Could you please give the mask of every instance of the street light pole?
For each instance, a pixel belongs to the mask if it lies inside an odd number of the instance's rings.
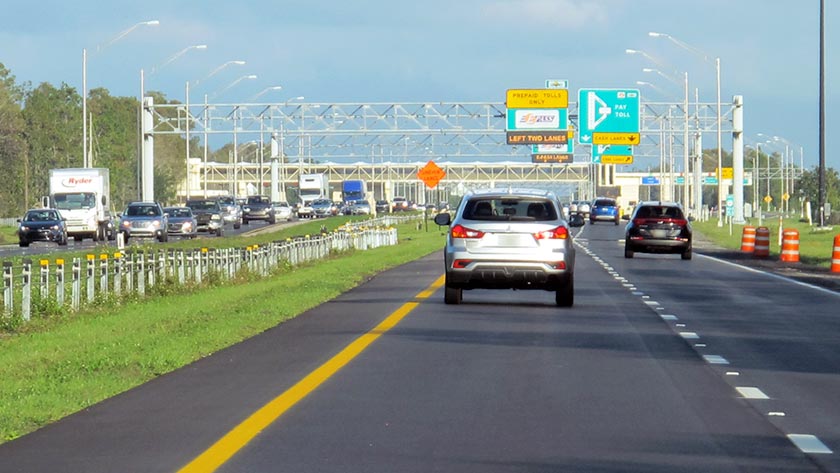
[[[720,205],[723,192],[723,185],[721,176],[722,168],[722,117],[721,104],[720,57],[715,57],[716,82],[717,102],[716,106],[717,110],[717,140],[718,162],[718,200],[717,204],[718,210],[718,226],[723,227],[723,207]],[[701,50],[686,43],[668,34],[653,32],[648,32],[649,37],[664,37],[682,48],[702,57],[704,61],[708,62],[710,56],[705,53]]]
[[[83,167],[90,167],[88,152],[88,146],[87,125],[88,121],[87,112],[87,49],[83,47],[82,72],[82,88],[83,110]],[[114,43],[118,41],[137,28],[144,25],[153,26],[159,25],[159,20],[150,20],[137,23],[123,31],[103,45],[97,46],[97,53],[99,53]]]

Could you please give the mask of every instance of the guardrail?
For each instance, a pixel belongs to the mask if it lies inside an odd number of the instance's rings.
[[[324,258],[334,251],[363,250],[398,244],[397,230],[389,225],[397,221],[406,221],[412,218],[383,218],[348,224],[330,233],[300,237],[241,248],[213,249],[203,248],[186,250],[162,249],[157,250],[133,249],[124,252],[93,254],[67,262],[61,259],[52,262],[43,259],[34,264],[31,259],[24,259],[18,271],[10,262],[3,262],[3,298],[2,311],[7,321],[18,316],[25,323],[35,316],[58,308],[76,311],[99,298],[113,297],[119,300],[150,294],[153,288],[166,282],[199,285],[211,279],[231,280],[242,270],[266,278],[273,270],[287,265],[296,266],[306,262]]]

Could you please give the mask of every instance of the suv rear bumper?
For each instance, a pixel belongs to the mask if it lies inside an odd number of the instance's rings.
[[[561,265],[567,268],[567,263],[562,261],[554,262],[497,262],[485,261],[483,262],[473,262],[463,269],[447,268],[447,283],[451,286],[466,289],[484,288],[489,289],[537,289],[554,290],[571,278],[572,272],[566,269],[556,269]]]

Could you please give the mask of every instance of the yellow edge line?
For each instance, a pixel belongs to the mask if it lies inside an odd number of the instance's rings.
[[[206,472],[215,471],[252,440],[263,430],[357,356],[378,338],[398,324],[402,319],[418,306],[420,302],[407,302],[370,331],[359,337],[344,349],[283,393],[266,404],[226,434],[200,455],[178,471],[181,473]],[[426,299],[444,284],[445,276],[440,276],[436,281],[416,296],[418,300]]]

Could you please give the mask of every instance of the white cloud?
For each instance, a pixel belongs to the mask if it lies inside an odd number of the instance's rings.
[[[482,9],[483,16],[491,21],[505,23],[511,26],[520,27],[534,26],[545,27],[554,27],[570,29],[582,29],[607,22],[610,9],[602,3],[590,0],[498,0],[485,5]]]

